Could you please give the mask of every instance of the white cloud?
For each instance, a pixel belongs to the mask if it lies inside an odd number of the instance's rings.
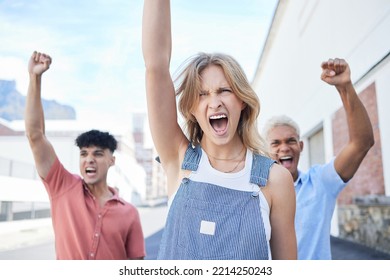
[[[28,77],[27,66],[26,62],[22,58],[9,56],[7,57],[0,57],[0,79],[9,80],[15,80],[18,91],[25,95],[27,92],[28,83],[27,81]]]
[[[0,17],[0,36],[2,40],[0,47],[0,79],[9,79],[16,80],[18,89],[21,93],[26,94],[28,81],[27,64],[33,50],[46,52],[53,57],[52,68],[44,74],[42,96],[74,107],[77,111],[78,119],[85,119],[94,122],[100,119],[116,122],[122,121],[126,122],[131,110],[145,109],[144,67],[141,48],[142,1],[97,1],[91,7],[91,2],[67,1],[61,2],[36,0],[34,4],[27,2],[17,5],[7,2],[1,4]],[[172,71],[176,70],[187,58],[200,51],[219,51],[228,53],[237,59],[250,79],[255,69],[262,44],[262,40],[268,30],[261,14],[264,9],[261,5],[270,1],[261,2],[252,0],[242,1],[208,1],[204,0],[194,1],[181,1],[172,1],[173,54],[172,59]],[[254,14],[255,9],[259,14]]]

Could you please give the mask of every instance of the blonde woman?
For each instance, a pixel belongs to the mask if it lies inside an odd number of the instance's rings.
[[[294,227],[295,205],[295,196],[292,178],[288,171],[267,157],[262,140],[257,131],[256,121],[260,108],[256,93],[252,90],[242,69],[232,57],[224,54],[212,54],[200,53],[189,60],[187,66],[179,77],[179,84],[176,91],[169,70],[171,51],[171,35],[170,2],[166,0],[145,0],[143,20],[143,52],[146,69],[146,85],[148,112],[150,127],[154,143],[167,176],[170,207],[158,257],[160,259],[296,259],[297,250]],[[183,131],[178,122],[175,95],[179,96],[179,109],[185,119],[187,131]]]

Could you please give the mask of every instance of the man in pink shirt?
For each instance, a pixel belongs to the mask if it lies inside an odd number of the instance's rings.
[[[51,57],[45,54],[34,52],[30,59],[28,67],[30,80],[26,102],[25,120],[26,132],[33,154],[37,171],[45,186],[50,198],[57,259],[99,259],[103,260],[116,259],[143,259],[145,255],[145,244],[138,211],[134,206],[120,198],[117,191],[107,185],[107,177],[108,169],[116,163],[113,154],[117,146],[117,142],[113,136],[106,132],[92,130],[79,135],[76,140],[76,144],[80,149],[80,172],[82,177],[72,174],[66,170],[60,162],[51,144],[45,136],[44,123],[44,115],[41,100],[41,86],[42,74],[51,66]]]

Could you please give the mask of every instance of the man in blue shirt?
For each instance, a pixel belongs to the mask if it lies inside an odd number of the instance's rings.
[[[280,164],[289,170],[293,177],[296,193],[296,208],[295,225],[298,247],[298,259],[331,259],[330,234],[331,220],[338,195],[354,175],[365,156],[374,143],[374,139],[372,127],[367,111],[357,95],[351,81],[349,64],[343,59],[334,58],[322,63],[322,70],[321,79],[327,83],[336,87],[346,112],[349,135],[349,141],[335,158],[326,164],[313,166],[305,173],[298,171],[299,156],[303,149],[303,143],[300,139],[299,127],[293,120],[286,116],[275,116],[266,123],[264,134],[269,145],[271,156]]]

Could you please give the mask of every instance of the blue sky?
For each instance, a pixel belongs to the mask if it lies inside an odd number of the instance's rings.
[[[16,80],[18,89],[22,94],[26,94],[28,80],[27,65],[31,53],[36,50],[50,54],[53,59],[52,67],[44,74],[42,94],[43,98],[53,99],[76,108],[77,120],[89,122],[93,126],[104,121],[128,124],[133,111],[145,111],[144,70],[141,48],[141,29],[143,0],[82,1],[66,0],[8,0],[0,2],[0,79]],[[171,0],[173,37],[172,74],[185,59],[200,51],[212,52],[219,51],[233,55],[243,67],[250,80],[253,76],[277,1],[271,0]]]

